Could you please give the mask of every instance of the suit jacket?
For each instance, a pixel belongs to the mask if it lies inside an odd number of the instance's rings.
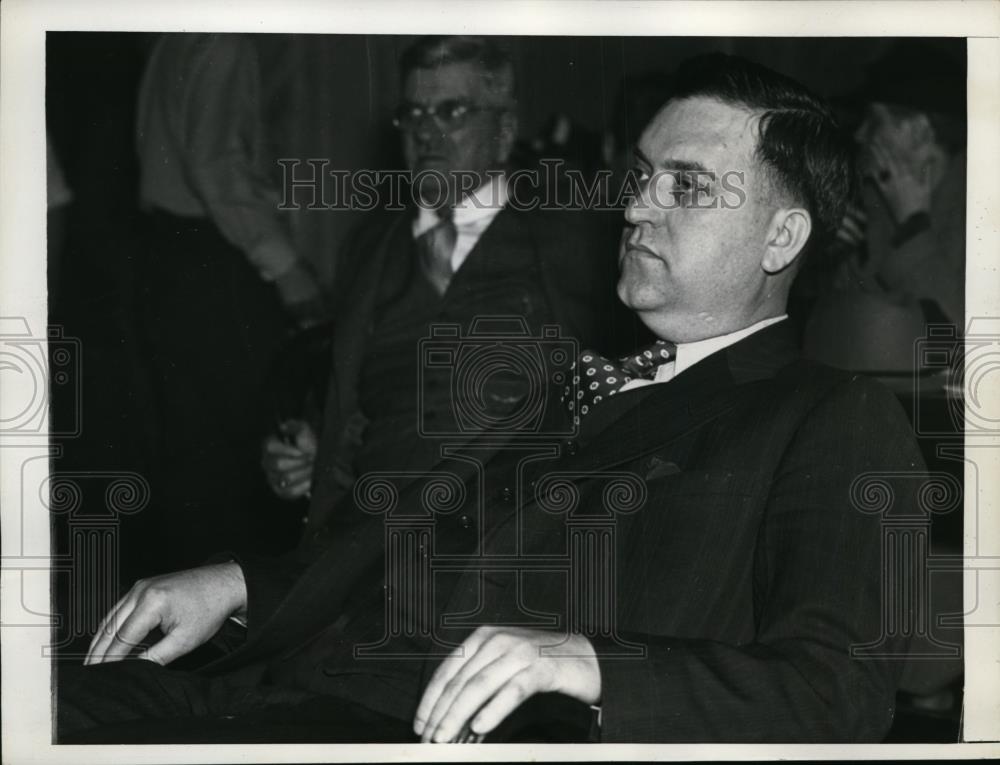
[[[906,639],[898,628],[888,633],[883,591],[883,530],[889,521],[913,512],[924,468],[908,424],[895,398],[875,382],[797,359],[789,328],[782,322],[711,355],[668,383],[643,387],[602,402],[549,462],[494,459],[495,467],[483,482],[480,543],[503,555],[513,536],[541,573],[504,577],[467,568],[441,610],[477,617],[437,633],[442,642],[457,642],[478,622],[532,619],[554,629],[583,631],[597,647],[602,678],[602,741],[879,741],[891,723],[899,663],[880,656],[905,654]],[[250,596],[248,641],[215,668],[225,671],[278,655],[335,621],[355,587],[383,575],[383,527],[373,523],[355,525],[292,579],[289,565],[244,564]],[[582,525],[611,527],[613,556],[596,559],[597,577],[581,576],[583,589],[571,590],[574,574],[540,570],[567,553],[569,529]],[[603,609],[575,607],[595,587],[608,594]],[[881,480],[880,507],[862,487],[872,475]],[[575,488],[568,493],[544,493],[555,478]],[[442,526],[458,528],[458,512],[441,517]],[[417,486],[398,505],[420,504]],[[615,492],[614,480],[627,482],[633,489]],[[427,674],[439,659],[427,660]]]
[[[508,208],[501,210],[467,257],[479,254],[501,258],[515,250],[529,252],[536,258],[549,311],[564,334],[584,344],[607,351],[634,348],[638,324],[616,297],[617,268],[616,245],[621,226],[621,218],[570,211],[516,210]],[[337,504],[350,489],[353,479],[351,464],[366,421],[359,409],[359,383],[366,344],[373,330],[379,284],[386,278],[387,261],[393,248],[409,247],[412,212],[378,218],[373,225],[363,226],[345,248],[346,259],[339,272],[330,379],[308,517],[307,537],[321,535]],[[483,305],[482,314],[490,314],[490,305]]]

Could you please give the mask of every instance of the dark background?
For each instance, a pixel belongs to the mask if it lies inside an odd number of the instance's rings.
[[[855,91],[864,79],[865,67],[893,42],[887,38],[679,38],[521,37],[508,39],[518,77],[520,130],[525,139],[539,135],[553,114],[565,114],[581,128],[596,135],[616,126],[621,79],[652,72],[671,73],[683,59],[709,50],[740,54],[795,77],[822,95],[839,100]],[[347,169],[402,167],[390,118],[398,96],[398,58],[414,37],[381,35],[260,35],[253,36],[261,55],[266,113],[276,157],[329,159],[332,167]],[[135,204],[136,172],[132,132],[137,89],[146,54],[157,35],[145,33],[47,33],[47,126],[89,233],[114,236]],[[334,275],[336,246],[357,217],[350,211],[302,211],[293,216],[297,239],[328,279]],[[963,52],[964,40],[940,40],[937,44]]]

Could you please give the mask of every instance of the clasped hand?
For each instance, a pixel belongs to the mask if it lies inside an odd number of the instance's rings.
[[[421,699],[414,721],[414,730],[424,742],[450,742],[466,729],[479,736],[489,733],[523,702],[536,693],[559,692],[588,704],[598,703],[601,693],[601,676],[595,652],[588,639],[578,635],[563,636],[558,633],[521,628],[484,626],[477,629],[437,668]]]
[[[307,422],[292,419],[278,424],[281,436],[271,435],[263,443],[261,459],[261,465],[271,489],[280,499],[293,500],[308,495],[311,489],[317,445],[316,435]]]

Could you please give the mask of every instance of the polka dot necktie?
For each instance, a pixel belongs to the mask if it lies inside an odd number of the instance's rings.
[[[446,206],[436,211],[440,221],[417,238],[421,265],[427,277],[440,296],[446,291],[452,276],[451,257],[456,246],[457,232],[451,208]]]
[[[572,395],[571,385],[564,388],[563,400],[578,424],[580,417],[587,415],[596,404],[620,391],[623,386],[635,379],[653,379],[659,367],[674,360],[676,353],[676,345],[665,340],[660,340],[614,362],[586,349],[571,367],[573,385],[577,387],[576,400],[569,400]]]

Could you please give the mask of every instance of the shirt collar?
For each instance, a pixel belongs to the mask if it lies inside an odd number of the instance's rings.
[[[462,199],[454,208],[453,219],[457,228],[479,224],[485,224],[492,220],[508,202],[508,184],[506,174],[490,174],[486,182]],[[436,211],[420,206],[413,225],[413,236],[417,237],[438,224],[439,220]]]
[[[731,333],[689,343],[678,344],[676,348],[676,355],[673,363],[664,365],[658,368],[654,380],[658,382],[667,380],[679,374],[710,355],[741,340],[750,335],[787,318],[787,313],[783,315],[762,320],[750,326]]]

